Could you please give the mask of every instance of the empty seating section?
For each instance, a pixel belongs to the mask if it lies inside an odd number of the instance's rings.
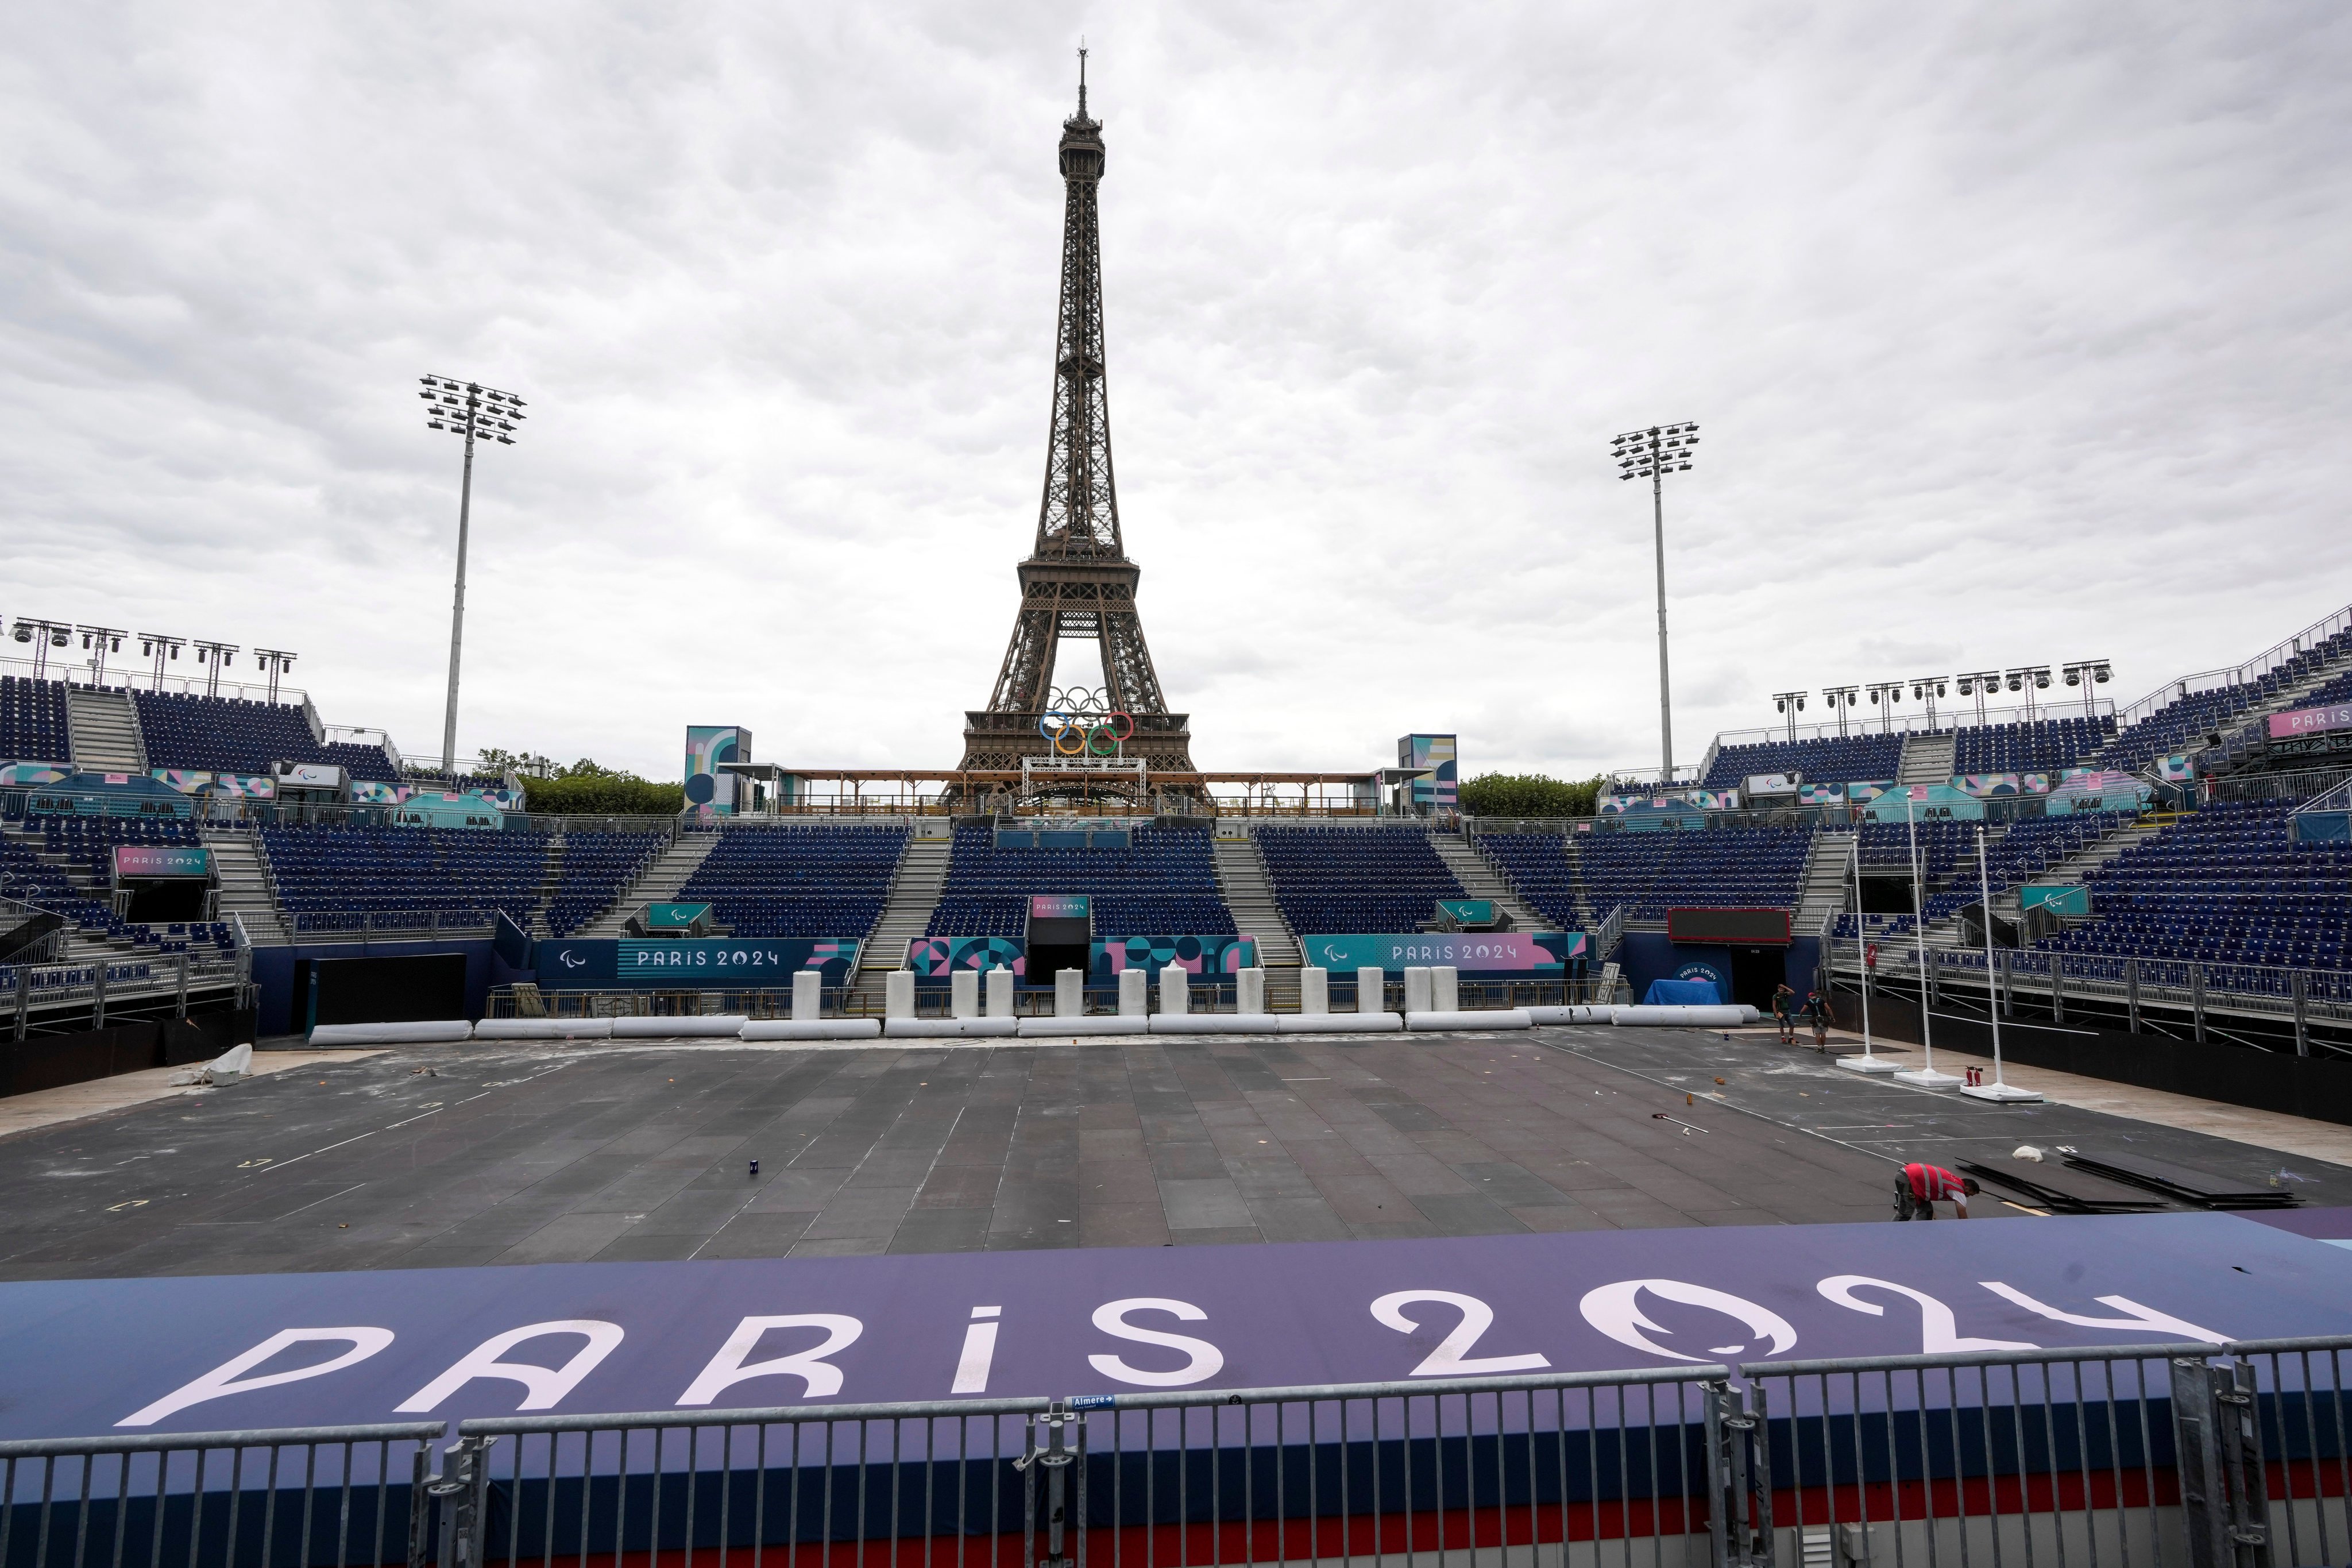
[[[528,928],[547,876],[548,839],[541,835],[477,830],[384,827],[272,826],[262,829],[259,838],[282,909],[295,918],[298,931],[366,929],[371,915],[487,917],[497,910]]]
[[[321,742],[313,737],[302,709],[289,704],[131,689],[151,767],[203,770],[253,775],[267,773],[272,763],[281,761],[343,766],[353,778],[380,782],[397,781],[398,771],[383,747],[345,742]]]
[[[1331,934],[1412,932],[1423,929],[1434,917],[1436,900],[1467,896],[1421,828],[1260,827],[1253,830],[1279,907],[1294,932]]]
[[[1951,887],[1927,896],[1925,913],[1932,922],[1981,901],[1983,883],[1988,882],[1995,897],[2045,872],[2085,847],[2135,819],[2134,814],[2105,811],[2018,819],[2005,828],[1990,826],[1981,878],[1974,847],[1974,824],[1966,824],[1958,855],[1948,867]]]
[[[1972,857],[1977,823],[1945,819],[1929,819],[1912,824],[1902,822],[1868,822],[1861,826],[1860,858],[1865,875],[1890,868],[1906,871],[1911,863],[1913,837],[1916,831],[1916,853],[1926,883],[1933,884],[1947,876],[1964,852]]]
[[[1956,731],[1953,773],[1962,774],[2016,773],[2052,773],[2084,764],[2115,734],[2115,722],[2111,714],[2095,718],[2084,716],[2047,719],[2028,722],[1964,727]]]
[[[2291,803],[2211,804],[2130,848],[2085,879],[2092,889],[2094,919],[2039,942],[2046,950],[2312,969],[2346,969],[2347,922],[2352,922],[2352,845],[2295,842],[2286,836]]]
[[[1670,907],[1795,908],[1813,829],[1771,827],[1690,832],[1639,831],[1597,832],[1580,843],[1585,881],[1596,919],[1605,920],[1611,909],[1622,906],[1629,920],[1658,921]]]
[[[106,896],[111,880],[111,850],[115,844],[202,844],[201,835],[192,822],[140,818],[31,816],[25,820],[26,836],[0,836],[0,894],[65,916],[76,930],[165,953],[187,951],[198,955],[233,951],[236,940],[226,922],[206,921],[157,923],[129,921],[116,914]],[[46,856],[68,862],[62,868]],[[88,880],[78,884],[76,873]]]
[[[677,901],[711,903],[715,921],[734,935],[749,937],[866,938],[879,919],[908,836],[903,827],[864,826],[841,827],[737,828],[719,832],[717,844],[675,895]]]
[[[2352,649],[2352,629],[2331,636],[2254,680],[2190,694],[2173,701],[2122,732],[2098,752],[2096,766],[2134,771],[2155,760],[2204,743],[2209,735],[2225,732],[2242,721],[2238,717],[2307,679],[2331,660]],[[2342,695],[2323,698],[2319,693],[2348,679],[2340,675],[2292,703],[2299,708],[2343,699]]]
[[[1476,845],[1503,872],[1523,900],[1556,930],[1571,931],[1582,930],[1582,919],[1578,913],[1571,872],[1560,835],[1480,835]]]
[[[573,832],[561,839],[558,880],[546,906],[545,918],[551,935],[570,936],[612,906],[629,884],[665,847],[667,840],[658,833]]]
[[[1134,828],[1129,848],[998,848],[992,826],[983,824],[957,826],[942,895],[928,927],[927,935],[1022,937],[1026,929],[1027,897],[1034,894],[1087,894],[1094,932],[1099,938],[1170,934],[1227,934],[1237,930],[1219,890],[1210,838],[1204,828]]]
[[[1895,779],[1900,770],[1904,736],[1898,733],[1859,733],[1848,736],[1720,747],[1700,786],[1711,789],[1738,788],[1749,775],[1796,773],[1808,783],[1873,782]]]
[[[63,682],[0,676],[0,762],[67,762],[70,755],[67,699]]]

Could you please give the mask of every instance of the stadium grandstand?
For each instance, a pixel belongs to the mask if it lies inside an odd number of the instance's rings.
[[[967,824],[956,827],[946,880],[926,930],[927,935],[1018,937],[1024,931],[1032,895],[1084,894],[1092,898],[1092,923],[1098,937],[1167,934],[1231,934],[1237,929],[1220,894],[1205,825],[1134,828],[1125,847],[1046,847],[998,846],[992,824]]]

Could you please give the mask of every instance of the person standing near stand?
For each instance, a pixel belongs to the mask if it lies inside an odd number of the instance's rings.
[[[1795,1021],[1793,1014],[1794,992],[1784,981],[1777,986],[1772,998],[1772,1013],[1780,1032],[1780,1044],[1795,1045]]]
[[[1806,996],[1805,1012],[1811,1020],[1816,1050],[1826,1055],[1828,1030],[1833,1021],[1833,1009],[1825,987],[1816,985]]]

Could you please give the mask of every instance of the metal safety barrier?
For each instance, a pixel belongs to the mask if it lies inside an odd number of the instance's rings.
[[[2050,1351],[1958,1338],[1947,1309],[1920,1298],[1922,1332],[1967,1348],[1917,1355],[1233,1390],[1157,1390],[1084,1396],[484,1418],[430,1424],[0,1443],[9,1506],[0,1516],[0,1565],[9,1568],[419,1565],[774,1563],[788,1568],[1118,1568],[1297,1561],[1594,1568],[2308,1568],[2352,1562],[2352,1424],[2344,1373],[2352,1337]]]

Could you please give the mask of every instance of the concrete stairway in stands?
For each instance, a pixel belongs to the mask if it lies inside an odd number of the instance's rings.
[[[146,772],[147,764],[134,703],[125,691],[68,685],[69,745],[74,764],[80,770],[106,773],[139,773]]]
[[[575,934],[587,938],[617,938],[625,934],[625,926],[628,918],[649,902],[675,901],[679,888],[691,877],[719,841],[720,832],[682,833],[624,890],[614,905]]]
[[[946,824],[919,821],[902,851],[881,915],[862,948],[851,1010],[880,1015],[884,1004],[887,974],[904,965],[908,941],[924,934],[940,897],[953,848]]]
[[[1813,837],[1801,879],[1798,904],[1792,916],[1792,936],[1801,937],[1817,936],[1834,916],[1847,908],[1850,889],[1850,862],[1856,838],[1850,833],[1817,832]]]
[[[242,830],[216,829],[205,832],[205,841],[212,851],[218,877],[218,909],[221,921],[242,918],[249,940],[257,946],[288,945],[292,940],[292,923],[280,910],[257,834]]]
[[[1903,784],[1948,784],[1951,778],[1957,737],[1952,731],[1913,732],[1906,736],[1897,779]]]
[[[1240,932],[1256,938],[1260,965],[1266,971],[1267,1006],[1275,1012],[1297,1012],[1300,1005],[1299,971],[1303,961],[1297,935],[1292,931],[1273,896],[1270,880],[1255,840],[1244,828],[1220,829],[1212,845],[1221,895]]]
[[[1508,879],[1461,834],[1432,833],[1429,841],[1470,899],[1492,900],[1508,917],[1515,931],[1542,930],[1548,922],[1520,900]]]

